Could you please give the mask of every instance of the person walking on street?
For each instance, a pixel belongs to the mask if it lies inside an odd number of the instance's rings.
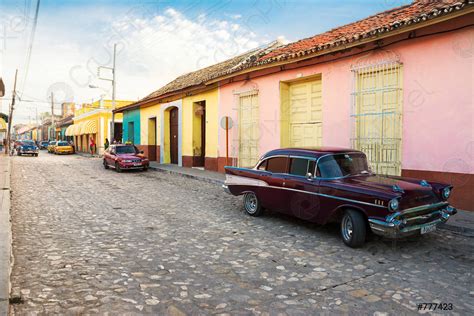
[[[91,137],[90,140],[90,145],[89,143],[91,155],[93,156],[95,153],[95,142],[93,137]]]
[[[107,150],[110,144],[109,145],[109,141],[107,137],[105,140],[105,142],[104,146],[105,150]]]

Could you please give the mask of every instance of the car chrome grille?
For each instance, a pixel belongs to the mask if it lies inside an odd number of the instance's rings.
[[[441,203],[436,203],[412,208],[403,210],[395,214],[394,219],[401,220],[406,220],[408,226],[424,224],[439,219],[442,215],[441,210],[449,204],[446,202],[439,202]]]

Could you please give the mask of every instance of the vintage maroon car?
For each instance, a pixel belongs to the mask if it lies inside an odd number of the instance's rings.
[[[142,154],[144,153],[140,151],[133,145],[115,144],[110,146],[105,152],[103,158],[103,164],[105,169],[111,168],[115,168],[116,172],[121,172],[123,170],[140,169],[146,171],[149,166],[149,160]]]
[[[321,224],[335,221],[341,223],[341,233],[343,240],[348,246],[355,247],[361,246],[365,241],[367,233],[371,230],[374,234],[395,238],[430,232],[458,211],[447,202],[452,189],[451,185],[409,178],[377,175],[370,171],[365,153],[351,149],[327,148],[296,149],[281,149],[270,151],[261,158],[254,168],[226,167],[226,180],[223,189],[234,195],[244,195],[244,209],[250,215],[259,216],[264,208],[290,214],[300,218]]]

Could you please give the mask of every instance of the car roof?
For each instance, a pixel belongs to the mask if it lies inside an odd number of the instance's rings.
[[[354,153],[362,153],[362,152],[354,149],[338,147],[303,147],[299,148],[284,148],[272,150],[266,153],[262,158],[266,158],[271,156],[280,155],[295,155],[316,158],[329,154]]]

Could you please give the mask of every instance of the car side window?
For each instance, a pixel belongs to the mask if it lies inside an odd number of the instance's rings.
[[[306,176],[310,172],[313,177],[314,175],[315,162],[316,161],[303,158],[291,158],[290,161],[290,174],[295,175],[302,176]]]
[[[260,164],[257,169],[260,170],[266,170],[267,164],[267,160],[266,160],[261,163]]]
[[[273,173],[286,173],[287,171],[287,162],[288,158],[286,157],[276,157],[272,158],[268,158],[267,163],[266,170]]]
[[[300,158],[291,158],[290,161],[290,174],[295,175],[302,176],[306,176],[308,168],[308,159]]]

